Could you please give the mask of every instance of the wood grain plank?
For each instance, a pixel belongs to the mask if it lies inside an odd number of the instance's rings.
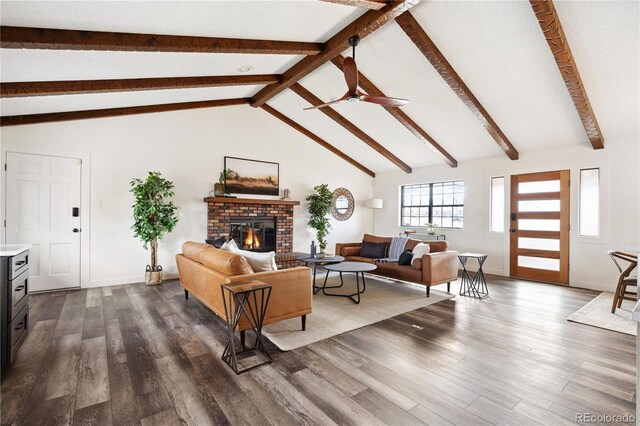
[[[75,334],[67,334],[53,339],[50,344],[48,356],[49,360],[47,367],[46,381],[43,390],[43,400],[48,400],[69,395],[75,395],[78,377],[82,336],[80,332]]]
[[[170,409],[145,418],[141,419],[141,426],[169,426],[176,425],[180,423],[180,419],[176,413],[175,409]]]
[[[389,425],[395,424],[410,425],[416,426],[425,424],[414,416],[402,409],[371,389],[366,389],[351,397],[363,407],[375,415],[384,422]]]
[[[109,425],[113,424],[111,408],[111,404],[110,401],[105,401],[100,403],[75,410],[73,418],[73,424],[76,425],[88,426],[95,425]]]
[[[350,424],[361,423],[369,425],[384,425],[384,423],[377,417],[352,400],[347,398],[335,387],[325,380],[319,377],[310,371],[305,369],[293,374],[293,381],[298,389],[326,414],[339,424]]]
[[[160,373],[171,398],[175,410],[181,422],[188,424],[209,425],[215,425],[214,421],[209,415],[207,408],[196,387],[191,381],[174,356],[169,356],[156,360]]]
[[[91,406],[106,401],[110,400],[109,375],[106,341],[104,336],[82,340],[80,359],[80,364],[76,397],[76,410],[82,408]]]

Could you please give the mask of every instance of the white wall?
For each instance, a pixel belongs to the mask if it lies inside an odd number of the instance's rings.
[[[570,285],[612,291],[615,287],[618,272],[606,253],[610,249],[622,249],[627,244],[640,242],[638,218],[639,204],[639,145],[637,136],[614,140],[607,140],[605,149],[596,151],[585,145],[560,147],[544,151],[521,153],[520,160],[512,161],[505,156],[482,159],[462,163],[456,168],[450,168],[444,165],[415,169],[411,175],[400,172],[381,173],[377,175],[374,191],[375,198],[384,198],[384,208],[375,212],[375,232],[382,235],[397,235],[402,229],[399,225],[399,188],[401,184],[430,182],[454,179],[464,179],[466,188],[463,230],[441,230],[446,236],[452,250],[482,252],[489,255],[484,268],[486,273],[509,276],[509,233],[495,234],[489,232],[489,184],[491,176],[505,176],[506,190],[505,227],[509,225],[508,213],[509,175],[515,174],[566,169],[571,169],[571,181]],[[580,168],[601,167],[601,238],[578,237],[578,176]]]
[[[176,272],[174,256],[186,240],[203,241],[206,236],[207,207],[203,200],[210,192],[222,169],[224,155],[276,162],[280,163],[280,189],[289,188],[293,199],[301,201],[302,205],[294,208],[294,250],[308,252],[311,236],[306,224],[307,216],[306,197],[315,185],[326,182],[331,189],[343,186],[352,192],[357,203],[353,216],[346,222],[331,221],[333,228],[328,239],[328,251],[339,241],[357,241],[372,227],[372,210],[364,208],[364,201],[372,196],[371,178],[328,151],[263,111],[245,106],[172,112],[104,119],[10,127],[2,127],[0,134],[2,143],[6,144],[90,153],[91,163],[90,280],[83,283],[84,287],[117,284],[142,281],[149,254],[133,236],[131,213],[133,198],[129,191],[129,182],[134,177],[144,178],[149,170],[157,170],[176,184],[174,201],[180,208],[178,227],[160,243],[159,260],[168,275]]]

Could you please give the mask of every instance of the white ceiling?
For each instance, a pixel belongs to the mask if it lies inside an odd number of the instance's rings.
[[[528,1],[424,1],[411,12],[520,153],[561,145],[577,144],[590,145]],[[315,1],[237,1],[191,2],[134,1],[35,2],[1,1],[0,24],[6,25],[108,31],[322,42],[365,12],[361,9]],[[638,133],[639,107],[639,9],[637,1],[554,1],[606,142]],[[361,42],[357,52],[358,69],[388,95],[412,100],[403,110],[460,162],[489,156],[504,155],[473,114],[467,109],[396,24],[389,24]],[[250,66],[249,74],[282,73],[302,57],[289,55],[253,55],[32,50],[0,49],[1,82],[239,74],[239,68]],[[0,110],[2,116],[252,96],[261,86],[232,87],[1,99]],[[341,104],[335,109],[412,167],[438,164],[443,161],[380,107],[366,104]],[[302,111],[309,104],[291,91],[285,91],[268,103],[376,172],[397,169],[393,164],[319,111]],[[346,90],[342,74],[330,62],[302,80],[301,84],[325,101],[339,98]]]

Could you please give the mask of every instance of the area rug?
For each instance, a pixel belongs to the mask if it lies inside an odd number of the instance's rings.
[[[568,317],[567,320],[631,335],[637,335],[637,325],[632,319],[632,310],[636,303],[628,300],[623,300],[621,308],[616,309],[615,314],[611,314],[611,308],[613,301],[613,293],[609,292],[603,292],[579,310]]]
[[[301,318],[294,318],[265,326],[263,333],[267,338],[282,350],[287,351],[300,347],[381,321],[388,318],[451,298],[454,294],[431,290],[431,297],[425,297],[425,290],[424,286],[389,281],[367,276],[366,281],[366,290],[361,296],[361,304],[355,304],[349,298],[325,296],[320,292],[313,296],[313,313],[307,316],[307,322],[306,331],[301,331]],[[332,291],[341,290],[341,293],[353,293],[355,288],[355,276],[351,274],[344,274],[344,284],[343,289],[333,289]],[[338,276],[329,278],[328,285],[336,285],[340,283]],[[318,284],[322,283],[319,275]]]

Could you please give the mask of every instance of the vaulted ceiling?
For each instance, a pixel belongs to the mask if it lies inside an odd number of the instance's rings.
[[[322,144],[366,173],[412,168],[445,162],[451,165],[477,158],[504,155],[514,159],[523,153],[571,143],[599,149],[598,136],[603,143],[638,134],[639,52],[639,7],[636,1],[567,2],[489,1],[480,2],[415,0],[399,6],[387,24],[366,19],[395,5],[381,1],[326,1],[122,2],[33,2],[1,1],[0,24],[4,27],[22,27],[300,42],[289,47],[311,49],[306,54],[137,52],[131,51],[1,48],[0,83],[241,75],[244,85],[38,96],[6,97],[12,85],[3,85],[0,109],[4,126],[25,115],[228,99],[245,99],[243,108],[260,105],[265,99],[265,111]],[[410,99],[410,103],[392,115],[380,106],[362,103],[335,104],[332,111],[304,110],[314,98],[325,102],[342,96],[347,89],[335,54],[351,55],[340,36],[347,33],[354,20],[373,30],[357,47],[357,64],[369,85],[360,84],[363,91]],[[165,88],[194,82],[170,80]],[[219,80],[200,80],[201,86],[214,86]],[[303,65],[309,63],[311,72],[298,73]],[[411,9],[394,22],[402,7]],[[261,75],[256,85],[249,75]]]

